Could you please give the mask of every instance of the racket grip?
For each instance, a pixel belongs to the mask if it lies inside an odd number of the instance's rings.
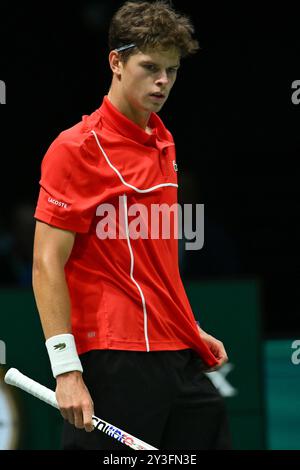
[[[55,392],[40,384],[36,382],[28,377],[24,375],[18,370],[14,368],[10,368],[7,372],[4,378],[5,383],[15,386],[36,397],[50,405],[58,409],[59,407],[56,399]]]
[[[5,383],[15,386],[34,396],[39,399],[56,408],[59,409],[55,394],[55,392],[29,378],[16,369],[11,367],[7,372],[4,378]],[[157,450],[156,448],[127,433],[105,421],[93,415],[94,426],[101,431],[114,438],[122,439],[121,442],[130,447],[136,450]]]

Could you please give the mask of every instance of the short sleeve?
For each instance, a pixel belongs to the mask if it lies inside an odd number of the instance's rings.
[[[56,227],[76,232],[87,233],[93,219],[100,196],[101,187],[100,174],[97,159],[88,153],[86,145],[66,140],[58,137],[51,145],[44,157],[41,167],[40,191],[34,216],[37,219]]]

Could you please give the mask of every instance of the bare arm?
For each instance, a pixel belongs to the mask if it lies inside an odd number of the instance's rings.
[[[33,288],[44,334],[46,339],[59,334],[71,333],[70,308],[70,300],[68,288],[65,277],[64,267],[70,256],[74,244],[76,233],[60,229],[41,222],[37,221],[35,231],[33,261]],[[80,429],[84,428],[90,432],[93,428],[92,423],[93,405],[92,400],[79,371],[72,371],[57,376],[57,382],[56,395],[63,417]]]
[[[46,339],[57,334],[67,333],[71,333],[70,314],[70,301],[68,289],[65,278],[64,267],[71,253],[75,239],[75,233],[59,229],[41,222],[37,221],[36,226],[34,244],[33,267],[33,289],[44,333]]]

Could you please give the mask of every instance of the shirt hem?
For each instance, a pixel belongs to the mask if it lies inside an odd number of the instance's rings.
[[[98,350],[96,349],[104,350],[102,349],[113,350],[144,351],[148,351],[145,342],[146,341],[138,342],[129,342],[117,340],[110,340],[109,342],[105,341],[101,342],[89,342],[88,344],[84,344],[80,345],[77,342],[77,350],[78,354],[82,354],[89,351],[94,349]],[[176,350],[189,349],[193,349],[191,345],[188,345],[182,342],[178,342],[170,341],[166,342],[158,341],[150,341],[150,351]]]

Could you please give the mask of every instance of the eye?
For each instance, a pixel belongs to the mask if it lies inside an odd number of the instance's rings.
[[[147,70],[151,71],[152,72],[156,72],[157,70],[157,66],[153,64],[144,64],[144,68]]]
[[[174,67],[168,69],[168,73],[173,74],[177,73],[178,69]]]

